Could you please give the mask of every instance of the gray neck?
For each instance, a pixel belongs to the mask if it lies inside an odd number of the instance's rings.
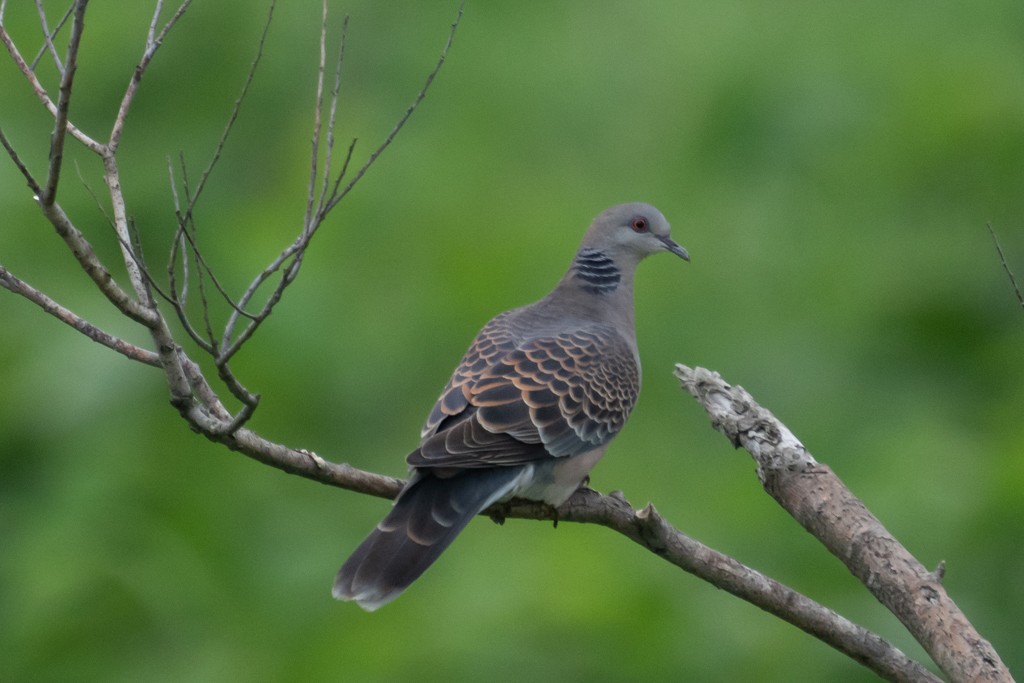
[[[579,250],[570,267],[556,288],[542,302],[538,302],[538,310],[541,314],[563,319],[567,316],[579,319],[614,323],[623,335],[629,338],[635,338],[634,325],[633,284],[636,264],[628,262],[624,264],[615,259],[606,251],[589,247],[584,247]]]

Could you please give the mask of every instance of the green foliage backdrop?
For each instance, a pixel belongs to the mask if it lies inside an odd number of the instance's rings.
[[[688,266],[666,256],[644,264],[637,282],[637,321],[646,385],[634,418],[592,477],[599,490],[621,489],[636,506],[649,501],[683,530],[806,593],[924,657],[885,610],[759,490],[750,460],[716,435],[670,375],[675,361],[714,368],[774,411],[927,566],[946,560],[949,592],[1019,676],[1024,670],[1024,321],[984,226],[991,220],[1020,276],[1024,272],[1024,4],[1011,0],[981,3],[469,2],[447,66],[406,130],[319,234],[297,286],[235,367],[264,400],[252,425],[266,436],[371,470],[399,475],[425,414],[472,335],[492,313],[539,298],[561,275],[589,218],[609,204],[640,199],[659,205],[694,258]],[[599,527],[478,520],[403,599],[371,616],[328,597],[337,565],[386,511],[387,502],[329,489],[257,464],[193,435],[170,407],[160,374],[100,348],[11,294],[0,294],[0,679],[13,681],[604,680],[874,680],[867,671],[767,614],[680,572]],[[197,217],[209,258],[235,292],[296,233],[303,210],[320,3],[279,6],[262,70]],[[183,152],[195,175],[209,157],[254,52],[265,10],[260,3],[196,1],[147,74],[122,146],[126,193],[151,258],[161,264],[174,225],[165,159]],[[350,13],[340,138],[359,137],[358,161],[388,132],[434,63],[457,9],[452,3],[331,1],[332,26]],[[0,262],[93,322],[139,342],[147,341],[103,304],[38,213],[15,168],[0,162]],[[72,118],[88,131],[106,131],[145,35],[150,3],[91,4]],[[10,61],[0,58],[0,123],[37,173],[45,163],[49,125]],[[70,164],[60,200],[110,264],[118,251],[103,218]],[[7,3],[10,28],[30,52],[38,35],[29,3]],[[90,188],[102,189],[97,161],[74,149],[68,156]]]

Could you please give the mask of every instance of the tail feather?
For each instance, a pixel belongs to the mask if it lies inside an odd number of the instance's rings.
[[[370,612],[395,599],[433,563],[475,515],[510,492],[525,469],[521,466],[463,471],[449,478],[436,477],[423,469],[400,494],[390,512],[360,545],[342,566],[334,582],[333,594],[336,599],[354,601]]]

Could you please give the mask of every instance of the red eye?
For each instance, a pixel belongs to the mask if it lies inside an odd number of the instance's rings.
[[[632,229],[636,232],[641,233],[647,232],[649,227],[647,219],[641,216],[633,217],[631,224]]]

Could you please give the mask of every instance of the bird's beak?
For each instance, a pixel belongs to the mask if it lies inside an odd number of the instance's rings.
[[[667,236],[658,236],[658,238],[664,245],[667,250],[688,262],[690,261],[689,255],[685,248],[684,248]]]

